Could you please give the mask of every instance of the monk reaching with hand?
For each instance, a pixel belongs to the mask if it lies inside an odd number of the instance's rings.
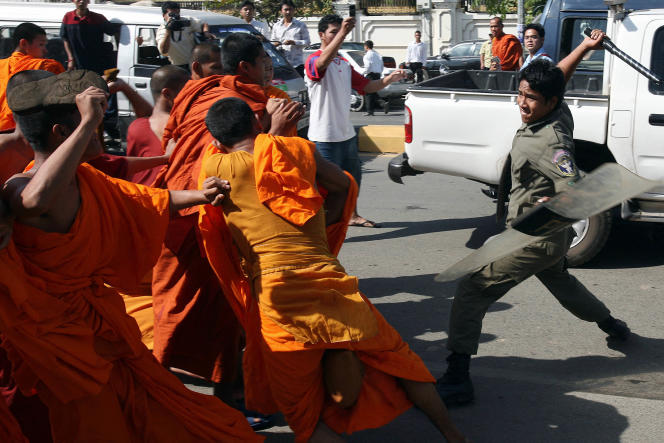
[[[36,153],[33,168],[9,179],[2,190],[15,219],[12,241],[0,257],[0,327],[18,386],[25,392],[36,391],[49,409],[54,441],[259,441],[242,415],[213,397],[190,392],[180,381],[159,364],[141,342],[137,323],[126,313],[120,295],[103,283],[125,290],[137,285],[158,256],[170,215],[180,209],[205,203],[219,205],[229,185],[216,178],[205,182],[201,191],[171,191],[154,189],[108,177],[83,162],[102,152],[96,132],[102,121],[107,99],[106,84],[98,75],[87,71],[73,71],[21,84],[24,72],[14,76],[9,85],[8,101],[23,134]]]
[[[461,442],[465,439],[448,417],[446,408],[434,388],[434,379],[423,363],[359,290],[357,279],[347,275],[330,248],[326,226],[348,221],[354,208],[357,187],[352,178],[317,153],[314,144],[300,138],[275,136],[300,118],[290,109],[296,104],[281,102],[272,114],[270,134],[261,134],[262,127],[251,108],[240,98],[226,98],[214,103],[207,115],[205,124],[223,153],[207,153],[201,168],[207,177],[225,177],[231,182],[232,190],[222,203],[223,216],[249,277],[253,296],[243,299],[245,315],[239,315],[246,330],[245,374],[266,374],[269,387],[261,395],[270,396],[295,433],[297,442],[342,441],[338,433],[349,433],[386,424],[414,405],[423,410],[448,441]],[[216,262],[214,244],[205,243],[211,264]],[[326,200],[319,193],[317,183],[326,189]],[[247,359],[255,355],[257,344],[261,358],[252,361]],[[252,404],[265,414],[268,401],[264,405]],[[260,321],[247,321],[253,311]],[[222,209],[206,207],[205,213],[216,212]],[[254,384],[254,380],[245,380],[245,386]],[[260,340],[252,339],[260,333]]]

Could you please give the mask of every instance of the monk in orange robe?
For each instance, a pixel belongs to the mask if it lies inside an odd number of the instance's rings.
[[[171,220],[161,254],[154,269],[152,287],[155,316],[154,347],[155,356],[164,365],[179,368],[216,382],[216,394],[230,403],[231,387],[239,365],[240,326],[201,247],[198,225],[198,207],[179,211],[179,216]],[[236,97],[245,101],[259,118],[264,118],[267,99],[265,92],[265,63],[269,58],[256,38],[249,35],[233,34],[226,38],[221,50],[225,75],[215,75],[188,82],[176,98],[162,141],[164,147],[172,140],[178,141],[168,163],[156,178],[154,186],[171,189],[197,189],[202,153],[212,139],[205,125],[205,117],[211,105],[221,97]]]
[[[521,44],[517,37],[513,35],[504,33],[502,19],[499,17],[495,17],[490,20],[490,28],[493,35],[492,44],[492,53],[494,57],[498,57],[500,61],[501,70],[506,71],[518,71],[523,63],[523,49]]]
[[[89,71],[75,71],[21,84],[21,72],[11,80],[8,101],[20,128],[35,152],[34,168],[13,177],[6,183],[2,193],[16,218],[12,240],[0,257],[0,327],[18,386],[24,393],[35,389],[49,409],[54,441],[260,441],[241,414],[214,397],[193,393],[157,362],[142,343],[136,322],[126,313],[120,294],[103,283],[125,290],[134,288],[156,260],[172,212],[203,203],[220,204],[228,185],[219,180],[205,182],[202,191],[171,191],[154,189],[111,178],[83,163],[101,152],[96,132],[106,107],[106,85],[100,77]]]
[[[57,61],[50,59],[45,59],[47,38],[44,29],[32,23],[22,23],[16,27],[12,36],[16,50],[9,57],[0,61],[0,131],[10,130],[15,127],[12,113],[7,104],[6,95],[7,84],[10,78],[18,72],[26,70],[45,70],[57,74],[64,72],[64,67]]]
[[[357,188],[354,182],[338,168],[320,157],[313,144],[303,139],[260,134],[260,126],[247,104],[235,98],[227,98],[214,103],[205,121],[217,144],[228,152],[208,155],[203,162],[203,173],[209,177],[227,176],[233,189],[222,204],[224,217],[249,279],[254,297],[240,297],[237,304],[244,305],[245,315],[241,316],[248,336],[260,331],[261,341],[247,340],[247,355],[252,355],[249,346],[259,345],[262,361],[245,361],[246,365],[263,364],[269,387],[261,400],[270,395],[294,431],[298,442],[335,438],[334,433],[348,433],[384,425],[415,404],[424,411],[449,441],[465,441],[447,415],[447,411],[434,386],[435,381],[422,362],[359,290],[357,279],[347,275],[327,244],[326,225],[347,221],[355,204],[347,198],[349,187]],[[281,106],[272,116],[271,131],[278,132],[281,125],[289,125],[288,106]],[[316,181],[328,190],[325,203],[317,188]],[[215,255],[214,245],[206,244],[209,255]]]

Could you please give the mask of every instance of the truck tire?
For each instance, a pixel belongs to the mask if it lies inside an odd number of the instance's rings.
[[[356,112],[362,111],[364,107],[365,103],[365,96],[360,94],[357,91],[353,90],[351,92],[351,111]]]
[[[588,262],[592,259],[602,250],[606,243],[614,223],[614,210],[607,210],[588,219],[578,222],[573,225],[577,235],[573,240],[567,255],[567,260],[570,267],[580,266]]]

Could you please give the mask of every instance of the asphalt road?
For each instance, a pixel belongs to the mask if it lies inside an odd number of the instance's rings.
[[[596,325],[579,320],[563,309],[535,278],[523,282],[492,307],[486,317],[479,352],[470,365],[477,396],[475,404],[450,411],[457,425],[475,442],[660,442],[664,431],[664,341],[662,288],[664,284],[664,230],[659,226],[635,224],[617,227],[605,251],[586,267],[571,271],[608,306],[615,316],[626,321],[635,333],[627,343],[609,343]],[[351,227],[339,257],[349,274],[359,276],[361,289],[418,354],[437,378],[445,369],[447,321],[456,283],[442,284],[432,281],[435,274],[480,246],[490,236],[496,233],[492,202],[480,193],[481,185],[468,180],[429,173],[405,179],[405,186],[390,182],[385,172],[390,156],[363,156],[363,180],[359,203],[359,214],[383,224],[379,229]],[[412,409],[384,428],[356,433],[348,439],[355,442],[441,441],[441,437],[421,413]],[[293,435],[281,419],[277,425],[262,432],[271,441],[293,441]],[[379,119],[391,124],[400,123],[397,115]],[[365,118],[353,113],[355,124],[362,124]]]

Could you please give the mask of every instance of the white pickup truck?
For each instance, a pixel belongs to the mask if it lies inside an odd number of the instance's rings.
[[[519,72],[459,71],[448,75],[437,77],[410,88],[406,100],[405,153],[390,161],[389,174],[395,182],[401,182],[401,177],[427,171],[459,176],[483,183],[494,188],[497,184],[515,132],[521,123],[516,101]],[[574,134],[577,162],[582,170],[590,171],[605,162],[615,162],[648,179],[664,180],[664,84],[651,81],[620,60],[604,51],[597,51],[584,60],[568,85],[566,100],[574,116],[575,126]],[[664,79],[664,9],[652,9],[616,14],[615,8],[602,20],[589,20],[578,13],[562,26],[560,58],[581,41],[584,27],[606,25],[606,31],[616,45]],[[664,186],[623,203],[620,207],[575,224],[577,235],[567,256],[571,265],[580,265],[594,257],[605,244],[616,216],[633,221],[664,222]]]

